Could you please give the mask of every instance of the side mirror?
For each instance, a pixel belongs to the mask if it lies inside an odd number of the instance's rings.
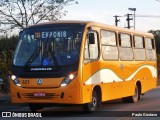
[[[95,44],[95,38],[94,33],[89,33],[89,44]]]
[[[4,79],[0,78],[0,85],[3,84],[3,80]]]

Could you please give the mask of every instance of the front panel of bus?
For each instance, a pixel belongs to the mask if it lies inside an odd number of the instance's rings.
[[[24,30],[20,36],[18,44],[14,55],[11,79],[11,97],[12,103],[51,103],[74,104],[80,104],[80,79],[81,79],[79,67],[80,50],[83,32],[85,24],[50,24],[46,25],[33,26],[28,28]]]

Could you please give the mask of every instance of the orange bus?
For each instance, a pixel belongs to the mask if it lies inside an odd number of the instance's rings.
[[[32,111],[35,111],[41,109],[49,104],[59,104],[82,105],[85,111],[90,112],[94,111],[101,106],[102,102],[115,99],[122,98],[123,102],[130,102],[135,103],[140,99],[140,95],[157,86],[157,71],[156,52],[154,36],[152,34],[139,32],[131,30],[88,21],[59,21],[57,22],[51,22],[35,25],[25,28],[20,35],[19,39],[13,60],[13,65],[11,71],[12,74],[10,83],[11,91],[11,99],[12,103],[27,103]]]

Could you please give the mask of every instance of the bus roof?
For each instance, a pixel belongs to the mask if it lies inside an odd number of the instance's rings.
[[[148,36],[150,37],[154,37],[152,33],[143,32],[129,29],[120,27],[114,26],[109,25],[97,22],[89,21],[85,21],[71,20],[58,20],[60,21],[47,22],[36,24],[28,27],[28,28],[33,27],[46,25],[59,24],[84,24],[89,27],[90,26],[98,26],[102,28],[103,29],[109,29],[115,31],[119,31],[123,33],[123,32],[127,33],[131,33],[135,34]]]

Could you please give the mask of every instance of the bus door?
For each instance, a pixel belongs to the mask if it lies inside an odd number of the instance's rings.
[[[86,35],[86,39],[84,45],[85,43],[84,48],[84,52],[83,69],[83,73],[82,71],[83,77],[82,76],[83,82],[83,84],[84,86],[82,91],[84,92],[82,93],[84,97],[83,98],[83,102],[90,102],[91,98],[92,88],[94,84],[98,84],[100,81],[100,79],[97,79],[95,78],[100,76],[96,76],[96,72],[100,69],[99,54],[99,45],[98,36],[98,32],[97,32],[93,30],[89,31]],[[91,33],[93,38],[94,36],[94,40],[89,40],[89,35],[91,38]],[[88,97],[85,97],[86,96]]]

